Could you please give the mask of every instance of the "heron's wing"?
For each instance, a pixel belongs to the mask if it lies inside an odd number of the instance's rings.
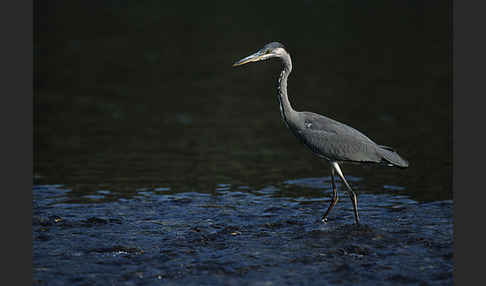
[[[330,133],[334,133],[340,136],[349,136],[359,141],[367,141],[371,143],[376,144],[375,142],[359,131],[347,125],[332,119],[315,113],[309,112],[302,112],[301,115],[305,123],[305,128],[316,131],[324,131]]]
[[[304,125],[299,128],[298,132],[302,141],[306,145],[315,153],[331,160],[342,161],[371,162],[380,162],[381,159],[376,150],[378,145],[362,133],[355,129],[347,125],[321,115],[309,112],[302,112],[301,115]]]

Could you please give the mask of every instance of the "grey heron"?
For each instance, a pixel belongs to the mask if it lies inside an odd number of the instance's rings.
[[[247,63],[265,60],[272,58],[277,58],[281,60],[283,68],[278,79],[278,97],[282,119],[295,136],[317,156],[328,161],[330,166],[333,195],[330,205],[322,218],[323,223],[327,221],[327,217],[338,200],[334,176],[336,172],[346,187],[353,205],[355,219],[355,223],[359,224],[358,208],[356,195],[346,180],[339,165],[345,163],[371,163],[402,168],[408,167],[409,163],[390,147],[377,144],[361,132],[347,125],[327,117],[311,112],[293,110],[287,92],[287,80],[292,70],[292,62],[289,54],[280,42],[271,42],[256,52],[234,63],[233,66],[239,66]]]

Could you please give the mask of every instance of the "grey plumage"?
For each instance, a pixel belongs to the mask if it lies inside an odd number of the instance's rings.
[[[356,196],[344,177],[338,164],[347,162],[379,164],[404,168],[408,167],[409,163],[390,147],[377,144],[361,132],[347,125],[327,117],[311,112],[300,112],[293,109],[288,98],[287,89],[287,80],[292,68],[292,62],[290,56],[281,43],[271,42],[255,53],[236,62],[233,66],[237,66],[252,62],[264,60],[275,57],[281,59],[283,68],[278,81],[278,97],[282,119],[295,136],[316,155],[327,160],[331,166],[331,174],[333,190],[333,197],[330,205],[322,219],[325,222],[330,211],[337,202],[338,198],[334,181],[334,174],[337,173],[343,181],[353,203],[355,222],[359,222]]]
[[[408,167],[408,162],[399,156],[394,150],[389,147],[378,145],[365,135],[352,127],[318,114],[310,112],[298,112],[299,119],[298,122],[305,122],[300,127],[292,124],[290,128],[295,130],[294,132],[298,133],[298,138],[318,156],[323,157],[331,161],[344,162],[369,163],[374,163],[391,165],[399,167]]]

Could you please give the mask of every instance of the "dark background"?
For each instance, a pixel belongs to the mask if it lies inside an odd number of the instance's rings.
[[[362,179],[353,184],[358,192],[387,192],[391,190],[408,194],[420,201],[451,199],[452,140],[451,53],[450,3],[446,1],[313,1],[228,3],[224,1],[203,2],[133,1],[37,1],[34,22],[35,89],[34,98],[34,184],[64,184],[73,189],[87,193],[106,188],[127,195],[140,187],[168,187],[176,191],[212,192],[220,184],[255,187],[280,184],[289,179],[330,176],[328,166],[316,158],[296,140],[280,119],[275,87],[280,65],[275,60],[232,69],[233,62],[254,52],[268,42],[281,41],[292,56],[294,68],[289,80],[289,95],[295,109],[320,113],[355,127],[380,144],[395,147],[410,163],[409,169],[375,168],[345,165],[344,175]]]

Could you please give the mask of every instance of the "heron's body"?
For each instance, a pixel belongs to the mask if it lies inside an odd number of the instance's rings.
[[[329,161],[344,162],[367,163],[376,163],[404,167],[407,163],[400,157],[389,147],[379,145],[357,130],[349,126],[334,120],[318,114],[310,112],[296,112],[299,124],[292,123],[288,123],[289,127],[293,132],[301,141],[305,145],[316,155]]]
[[[334,181],[334,172],[337,172],[345,184],[348,190],[353,203],[356,223],[360,223],[357,208],[357,201],[356,196],[345,179],[339,166],[339,163],[347,162],[360,163],[373,163],[404,168],[408,167],[408,162],[402,158],[391,148],[386,146],[378,145],[365,135],[357,130],[347,125],[327,117],[311,112],[304,111],[300,112],[293,109],[290,103],[287,92],[287,80],[292,68],[292,64],[290,56],[285,50],[282,44],[274,42],[264,46],[261,50],[235,63],[234,66],[241,65],[250,62],[263,60],[274,57],[278,57],[282,60],[283,68],[278,81],[278,96],[282,118],[287,126],[300,141],[306,146],[316,155],[327,160],[331,166],[331,173],[334,195],[331,204],[323,218],[324,222],[330,211],[337,202],[338,198]]]

